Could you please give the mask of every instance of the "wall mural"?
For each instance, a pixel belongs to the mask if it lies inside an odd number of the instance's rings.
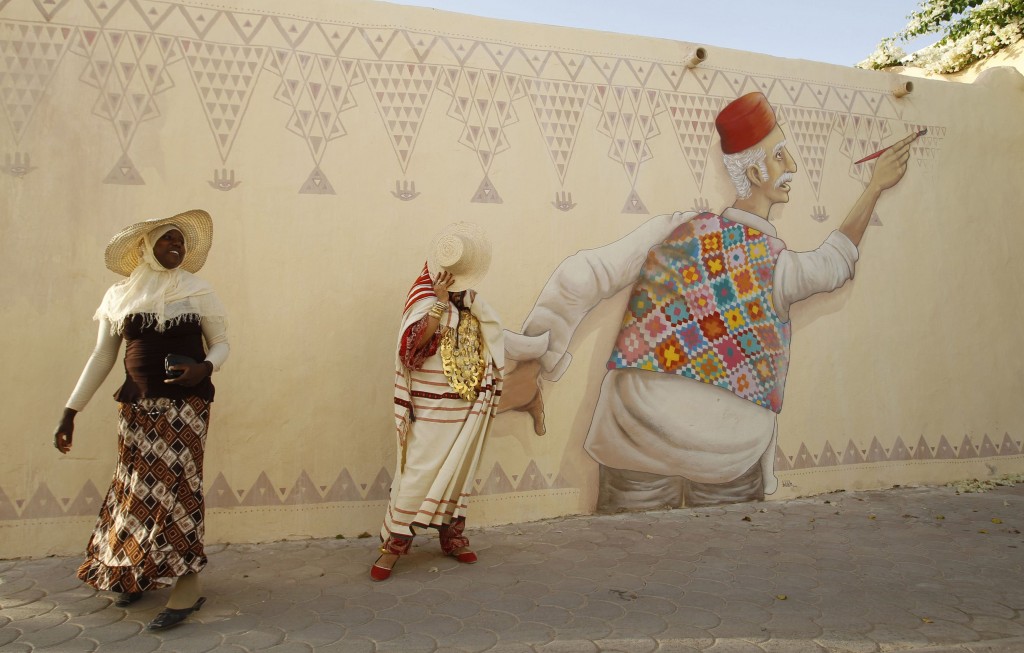
[[[95,92],[90,115],[106,123],[121,152],[117,160],[82,162],[103,170],[95,182],[144,186],[134,138],[186,91],[201,110],[218,155],[195,166],[197,184],[228,192],[244,184],[245,164],[233,151],[240,139],[259,138],[244,128],[257,88],[273,87],[272,98],[290,110],[280,129],[302,140],[309,153],[309,170],[296,171],[295,193],[331,195],[348,191],[331,182],[343,176],[324,162],[329,148],[344,147],[347,115],[373,110],[382,129],[371,137],[387,139],[394,156],[394,187],[385,194],[398,201],[415,201],[425,189],[408,175],[423,129],[438,129],[445,119],[460,124],[458,143],[479,164],[479,179],[464,181],[466,202],[503,203],[499,180],[492,179],[493,162],[528,134],[541,140],[559,191],[543,200],[561,212],[573,211],[581,195],[571,188],[573,154],[581,136],[606,140],[608,163],[623,171],[622,214],[648,214],[650,210],[636,189],[660,139],[673,139],[699,194],[708,175],[722,174],[720,164],[708,158],[720,140],[714,121],[728,103],[753,91],[764,95],[774,110],[804,189],[818,201],[808,218],[821,222],[832,219],[820,196],[825,183],[869,185],[871,167],[853,163],[904,134],[928,128],[909,148],[914,175],[929,171],[941,147],[946,126],[920,124],[891,93],[868,88],[831,86],[783,76],[769,77],[704,63],[692,69],[685,63],[546,49],[397,27],[380,27],[192,5],[164,0],[0,0],[0,106],[15,149],[3,152],[3,173],[18,177],[45,172],[46,166],[23,147],[38,108],[66,90],[54,86],[56,72],[70,66],[80,83]],[[801,443],[795,453],[772,445],[759,457],[766,469],[791,470],[892,461],[1019,455],[1024,447],[1006,433],[998,445],[987,435],[965,437],[956,446],[942,436],[938,444],[881,446],[876,439],[869,448],[829,443],[817,454]],[[222,474],[210,473],[209,506],[225,507],[384,500],[390,480],[387,470],[357,482],[345,468],[331,484],[318,484],[305,473],[285,484],[263,473],[251,487],[237,487]],[[56,497],[42,482],[29,498],[11,498],[0,489],[0,520],[94,515],[99,496],[90,482],[74,497]],[[475,484],[481,494],[570,487],[562,475],[546,473],[533,460],[521,474],[510,474],[498,464]],[[826,158],[839,155],[846,164],[847,179],[826,180]],[[697,214],[710,210],[710,201],[697,196],[692,207]],[[542,402],[520,404],[541,418]],[[632,357],[631,340],[620,340],[619,352]],[[536,129],[510,131],[520,120],[532,122]]]
[[[684,64],[538,49],[397,28],[377,28],[197,6],[163,0],[83,1],[90,14],[68,12],[67,3],[9,0],[0,6],[0,102],[17,144],[22,141],[59,65],[81,69],[81,82],[97,90],[92,115],[109,123],[123,154],[101,181],[114,184],[145,184],[132,159],[132,140],[145,123],[160,116],[161,96],[189,77],[221,159],[206,183],[227,192],[242,183],[228,164],[255,89],[265,75],[273,76],[274,98],[292,110],[282,128],[304,140],[312,161],[309,174],[296,180],[297,193],[336,194],[322,161],[329,147],[347,135],[344,112],[376,110],[396,158],[396,191],[388,193],[402,202],[416,199],[415,181],[405,177],[427,114],[440,95],[447,104],[446,117],[463,125],[458,142],[474,154],[482,172],[478,185],[465,193],[470,202],[502,203],[501,193],[489,176],[494,159],[514,146],[506,129],[528,114],[536,125],[562,189],[551,203],[562,211],[573,210],[572,189],[566,187],[573,152],[586,116],[608,142],[607,157],[621,169],[628,188],[621,212],[643,214],[650,212],[635,188],[646,163],[654,157],[650,143],[671,130],[698,189],[702,186],[715,137],[712,119],[726,102],[753,90],[766,94],[789,130],[790,144],[816,197],[820,195],[830,140],[840,138],[840,154],[850,160],[849,175],[867,184],[864,171],[851,163],[881,146],[892,135],[925,127],[903,119],[903,106],[889,93],[870,89],[835,87],[793,79],[758,76],[705,63],[694,69]],[[924,168],[934,160],[946,127],[928,124],[928,135],[914,144],[913,159]],[[30,160],[30,152],[4,152],[7,174],[22,175],[36,168],[18,163]],[[17,10],[38,15],[35,21],[6,19]],[[810,217],[823,222],[829,214],[819,205]]]
[[[798,165],[790,150],[815,139],[789,139],[766,95],[756,90],[727,103],[712,122],[719,135],[725,170],[735,188],[735,201],[719,215],[706,210],[656,216],[616,242],[570,256],[552,273],[523,325],[523,333],[506,332],[507,357],[522,362],[507,375],[502,409],[531,413],[537,434],[544,434],[542,376],[556,382],[572,361],[568,349],[575,331],[592,308],[626,288],[632,288],[583,448],[599,465],[598,510],[602,512],[720,504],[763,499],[776,491],[777,415],[782,408],[790,355],[790,306],[816,294],[833,291],[852,279],[861,241],[881,194],[901,182],[908,169],[912,144],[927,131],[911,132],[898,142],[854,162],[865,189],[841,225],[816,250],[799,252],[788,249],[769,219],[773,206],[787,203]]]

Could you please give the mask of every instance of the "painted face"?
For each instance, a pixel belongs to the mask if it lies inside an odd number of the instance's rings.
[[[162,235],[153,246],[153,254],[157,261],[166,269],[175,269],[182,263],[186,252],[185,244],[183,235],[178,229],[172,229]]]
[[[789,201],[790,184],[797,169],[797,164],[786,146],[786,138],[784,132],[777,125],[761,143],[766,153],[765,163],[769,178],[757,187],[773,203],[784,203]]]

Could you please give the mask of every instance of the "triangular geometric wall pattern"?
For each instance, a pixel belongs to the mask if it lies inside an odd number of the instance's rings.
[[[100,162],[99,182],[144,185],[140,172],[154,163],[130,156],[134,137],[147,121],[160,117],[156,96],[173,90],[191,93],[213,136],[220,159],[196,171],[226,166],[238,138],[260,138],[241,129],[251,101],[267,101],[259,86],[271,85],[273,98],[289,106],[291,114],[281,127],[302,138],[309,151],[313,172],[297,171],[297,194],[332,196],[338,192],[328,179],[343,179],[347,159],[326,168],[324,156],[330,143],[349,133],[340,118],[345,111],[375,111],[386,129],[373,135],[394,149],[396,177],[406,175],[423,130],[446,129],[441,108],[433,108],[436,89],[451,97],[446,116],[462,124],[457,142],[472,152],[480,167],[480,178],[463,180],[467,202],[499,204],[503,201],[492,165],[496,157],[526,138],[540,139],[553,181],[563,188],[572,173],[572,155],[580,138],[607,138],[609,164],[622,168],[623,213],[649,213],[636,190],[663,130],[669,130],[700,194],[719,139],[712,120],[726,102],[752,90],[764,93],[776,110],[800,164],[797,174],[819,199],[829,183],[827,160],[838,157],[853,178],[866,184],[872,167],[852,163],[906,133],[924,128],[888,90],[834,86],[779,76],[754,75],[705,63],[692,70],[676,64],[580,51],[567,52],[396,27],[303,18],[296,8],[286,13],[237,11],[202,2],[155,0],[87,3],[88,13],[72,2],[35,2],[40,22],[0,19],[0,105],[17,144],[33,128],[31,117],[50,95],[63,92],[52,83],[60,66],[82,67],[80,81],[98,90],[92,113],[110,124],[123,154],[116,167]],[[936,164],[947,127],[927,124],[928,134],[913,145],[912,163],[927,171]],[[537,130],[510,129],[527,112],[533,116]],[[174,77],[191,77],[192,90],[176,89]],[[821,220],[830,210],[822,205],[809,218]],[[0,3],[0,15],[11,12],[9,3]],[[83,59],[63,56],[69,50]]]
[[[54,72],[67,50],[73,30],[68,27],[58,27],[50,25],[27,25],[0,20],[0,89],[4,89],[0,97],[0,102],[17,142],[25,132],[34,113],[47,89]]]
[[[929,444],[922,435],[915,443],[907,445],[900,436],[888,447],[883,446],[876,436],[866,447],[860,447],[851,440],[843,447],[841,455],[828,441],[820,451],[812,453],[806,444],[800,444],[792,454],[788,454],[780,447],[776,447],[775,470],[781,471],[876,463],[933,460],[959,460],[1018,455],[1024,453],[1024,441],[1012,438],[1007,432],[1001,439],[994,440],[986,433],[979,442],[967,434],[961,439],[952,439],[941,436],[936,444]]]
[[[839,452],[830,441],[814,452],[805,444],[798,445],[792,455],[776,447],[775,471],[787,471],[866,464],[905,462],[927,460],[958,460],[994,458],[1024,454],[1024,440],[1006,434],[994,439],[986,434],[979,439],[966,434],[961,438],[941,436],[936,444],[929,444],[923,436],[909,445],[900,437],[886,447],[876,437],[864,448],[850,440]],[[230,509],[243,507],[292,506],[342,502],[383,501],[388,499],[392,476],[387,468],[382,467],[371,481],[359,485],[344,467],[330,484],[319,485],[305,470],[286,485],[278,485],[263,471],[248,488],[234,488],[222,472],[214,474],[207,473],[206,504],[208,508]],[[28,499],[11,499],[0,486],[0,521],[90,516],[98,513],[102,497],[93,482],[89,480],[75,497],[56,498],[45,482],[39,484]],[[560,474],[545,474],[537,462],[531,459],[523,469],[512,473],[497,462],[487,471],[479,470],[474,485],[474,495],[495,495],[570,488],[575,487]]]

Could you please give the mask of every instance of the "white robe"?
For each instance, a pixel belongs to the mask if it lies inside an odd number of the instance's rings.
[[[584,447],[596,461],[609,467],[670,476],[681,476],[701,483],[725,483],[735,479],[761,460],[766,492],[774,491],[774,443],[776,435],[776,414],[721,388],[681,376],[628,368],[607,372]],[[506,348],[511,359],[523,360],[534,357],[538,342],[547,342],[540,359],[545,378],[557,381],[572,360],[567,348],[577,327],[592,307],[635,283],[649,250],[698,213],[677,213],[656,216],[616,242],[591,250],[583,250],[563,261],[545,285],[520,334],[506,331]],[[815,250],[804,252],[783,250],[775,266],[773,304],[781,319],[788,322],[791,305],[814,294],[834,290],[852,278],[859,251],[847,237],[836,230]],[[758,216],[730,207],[721,216],[776,237],[775,226]]]
[[[386,540],[390,534],[412,536],[414,526],[441,526],[465,515],[483,445],[492,423],[500,396],[504,363],[503,334],[496,315],[488,305],[477,297],[472,299],[470,310],[480,322],[487,365],[478,396],[473,403],[459,397],[432,398],[415,395],[420,392],[435,395],[454,393],[443,373],[440,353],[436,352],[425,360],[420,370],[409,370],[396,355],[395,399],[412,404],[412,411],[396,401],[394,406],[398,444],[398,461],[381,535]],[[425,316],[436,300],[432,297],[414,303],[404,314],[399,337],[411,326]],[[456,330],[459,318],[458,310],[450,303],[444,326]]]

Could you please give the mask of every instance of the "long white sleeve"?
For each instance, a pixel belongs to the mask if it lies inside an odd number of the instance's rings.
[[[818,293],[832,291],[840,287],[854,276],[855,264],[859,256],[858,248],[840,231],[833,231],[817,249],[804,252],[785,250],[779,255],[774,274],[774,284],[773,301],[777,314],[785,321],[789,321],[789,312],[791,305]]]
[[[202,333],[207,347],[206,360],[212,363],[215,371],[219,371],[221,367],[228,357],[230,349],[227,336],[225,319],[220,317],[204,317],[201,322]]]
[[[564,260],[556,269],[542,290],[533,309],[524,322],[523,334],[527,336],[548,336],[547,351],[540,359],[546,379],[557,380],[568,366],[571,359],[567,349],[575,330],[588,312],[597,304],[636,282],[641,268],[651,248],[664,240],[677,227],[697,214],[677,212],[653,217],[647,222],[617,241],[598,248],[580,251]]]
[[[111,333],[111,323],[105,318],[99,320],[97,340],[94,348],[65,407],[79,412],[84,409],[111,370],[117,358],[122,340],[120,335]]]

